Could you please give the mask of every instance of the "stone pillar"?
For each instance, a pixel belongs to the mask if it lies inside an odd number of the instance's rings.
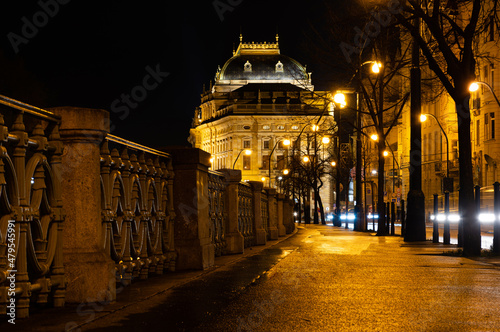
[[[254,226],[255,242],[256,245],[266,245],[266,232],[263,226],[262,214],[261,205],[261,200],[263,185],[262,181],[249,181],[252,189],[253,195],[254,222]]]
[[[278,192],[277,197],[278,206],[277,211],[277,221],[278,235],[281,236],[285,236],[286,234],[286,230],[284,224],[284,205],[285,195]]]
[[[278,239],[278,214],[276,202],[277,198],[276,197],[276,189],[268,188],[267,189],[268,196],[269,212],[269,234],[268,236],[269,240],[273,240]]]
[[[173,191],[173,196],[175,212],[174,231],[174,242],[177,255],[176,270],[197,269],[206,269],[214,265],[215,254],[210,232],[209,204],[208,193],[208,168],[210,164],[210,154],[197,148],[173,148],[164,150],[172,155],[174,176]]]
[[[238,186],[242,178],[240,170],[225,169],[220,170],[225,176],[226,180],[226,188],[225,197],[226,195],[225,205],[227,216],[225,228],[226,249],[223,253],[230,254],[236,254],[243,253],[244,249],[244,238],[238,228]]]
[[[63,228],[63,257],[67,281],[66,302],[75,303],[110,300],[115,300],[116,294],[115,264],[104,250],[101,210],[100,151],[100,145],[109,129],[109,113],[103,110],[67,107],[49,109],[54,113],[61,116],[60,135],[65,148],[62,155],[61,174],[62,202],[66,215]]]

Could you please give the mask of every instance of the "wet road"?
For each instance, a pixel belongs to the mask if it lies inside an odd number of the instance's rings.
[[[234,265],[228,266],[137,305],[86,326],[83,330],[106,331],[112,326],[123,331],[375,331],[500,331],[500,269],[491,265],[460,257],[442,256],[443,247],[429,244],[405,244],[400,237],[380,237],[327,226],[306,225],[293,237],[256,255],[245,258]]]

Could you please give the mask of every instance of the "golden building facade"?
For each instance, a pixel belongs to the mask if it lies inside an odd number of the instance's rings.
[[[275,42],[267,43],[243,42],[240,35],[240,45],[227,62],[217,70],[214,83],[201,96],[201,105],[196,109],[189,140],[193,147],[199,148],[211,154],[212,169],[234,168],[242,170],[242,180],[255,181],[264,181],[265,186],[277,188],[284,171],[291,162],[291,155],[310,143],[313,125],[318,124],[326,131],[332,128],[333,119],[331,111],[330,94],[326,92],[315,91],[311,81],[311,74],[297,61],[280,53],[278,35]],[[321,195],[326,209],[330,211],[333,200],[331,193],[330,179],[327,179]],[[287,139],[293,144],[287,146]],[[250,150],[251,154],[247,155],[245,150]]]

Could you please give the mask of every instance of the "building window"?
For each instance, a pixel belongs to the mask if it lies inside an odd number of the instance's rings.
[[[262,155],[262,168],[264,169],[268,169],[269,167],[269,155]]]
[[[441,158],[442,153],[441,152],[441,137],[440,132],[437,132],[437,130],[434,134],[435,145],[434,147],[435,155],[434,159],[440,160]]]
[[[495,113],[493,112],[491,112],[490,115],[491,135],[491,139],[494,139],[495,137]]]
[[[270,147],[270,140],[268,139],[264,139],[263,142],[263,149],[269,149]]]
[[[285,160],[284,155],[278,155],[277,158],[277,163],[276,168],[280,170],[284,169],[285,167]]]
[[[490,78],[490,85],[492,89],[493,89],[495,85],[494,82],[494,66],[492,63],[490,67],[491,68],[490,75],[491,73]]]
[[[279,130],[283,130],[286,128],[282,125],[278,125],[277,128]]]
[[[451,159],[455,159],[455,160],[459,158],[458,151],[458,140],[452,140],[451,155],[452,153]]]
[[[290,128],[293,130],[298,130],[299,128],[299,126],[298,125],[294,125]]]
[[[479,145],[480,141],[480,120],[478,120],[480,119],[476,120],[476,145]]]
[[[483,67],[483,81],[488,83],[489,81],[489,65],[488,67],[487,65]],[[485,90],[484,84],[481,84],[481,93],[484,94],[484,90]]]
[[[268,125],[264,125],[263,128],[265,130],[269,130],[270,128],[270,126]]]
[[[250,170],[251,168],[251,156],[245,155],[243,157],[243,169],[246,170]]]
[[[248,60],[244,65],[244,72],[252,72],[252,66]]]
[[[429,160],[429,156],[428,156],[430,152],[428,148],[427,139],[427,134],[424,134],[423,139],[423,146],[424,148],[422,152],[422,161],[426,161]]]
[[[492,112],[484,114],[484,133],[485,137],[484,138],[485,140],[494,139],[495,137],[495,116],[494,112]]]
[[[245,140],[243,140],[243,148],[246,149],[250,149],[251,147],[251,141],[247,139]]]
[[[283,72],[283,65],[279,60],[278,63],[276,65],[275,71],[278,72]]]

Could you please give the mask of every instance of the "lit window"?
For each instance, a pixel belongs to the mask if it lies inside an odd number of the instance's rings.
[[[264,125],[263,128],[265,130],[269,130],[270,128],[270,126],[268,125]]]
[[[243,169],[246,170],[250,170],[251,168],[251,156],[245,155],[243,157]]]
[[[298,130],[299,128],[299,126],[295,125],[294,125],[290,128],[293,130]]]

